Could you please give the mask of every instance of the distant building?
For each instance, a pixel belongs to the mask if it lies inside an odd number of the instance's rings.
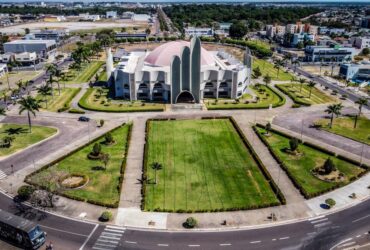
[[[370,37],[352,37],[351,40],[351,44],[352,42],[353,46],[359,49],[368,48],[370,48]]]
[[[339,75],[347,80],[358,81],[360,82],[365,81],[369,81],[370,79],[370,64],[342,64],[339,71]]]
[[[134,14],[131,18],[133,21],[138,22],[149,22],[151,18],[151,16],[146,14]]]
[[[107,11],[106,14],[106,18],[110,18],[115,19],[117,18],[117,11]]]
[[[37,32],[33,32],[34,37],[35,39],[48,40],[53,40],[57,42],[59,42],[61,39],[69,34],[69,30],[65,30],[62,29],[58,30],[42,30]]]
[[[147,39],[148,35],[145,33],[134,33],[120,32],[116,32],[115,37],[115,38],[119,39],[136,38],[143,39]]]
[[[79,16],[80,20],[85,21],[99,21],[101,19],[100,16],[101,15],[91,15],[88,13],[83,13],[79,14]]]
[[[0,59],[1,63],[8,63],[12,60],[14,60],[20,63],[22,64],[20,65],[26,66],[33,65],[39,63],[39,59],[36,53],[34,52],[25,52],[17,53],[7,52],[7,53],[0,55]]]
[[[122,61],[128,56],[129,56],[129,51],[128,53],[125,49],[121,48],[118,48],[113,55],[113,61],[117,62]]]
[[[123,19],[132,19],[132,17],[133,17],[135,13],[133,12],[124,12],[121,17]]]
[[[345,33],[345,29],[343,28],[329,28],[325,26],[322,26],[318,28],[319,30],[319,34],[324,35],[329,35],[333,34],[340,35],[344,33]]]
[[[361,23],[361,28],[370,29],[370,16],[365,16],[367,17],[362,18]]]
[[[356,54],[356,49],[351,47],[342,47],[336,46],[332,48],[331,47],[315,46],[306,46],[305,51],[305,60],[309,62],[318,62],[322,61],[329,62],[333,62],[337,63],[340,62],[344,62],[348,60],[352,60],[354,55]]]
[[[67,19],[63,16],[55,16],[49,15],[47,16],[46,16],[43,18],[44,22],[61,22],[66,20]]]
[[[309,41],[314,42],[315,40],[315,35],[306,33],[294,33],[292,39],[291,44],[292,46],[296,46],[300,43],[303,43]]]
[[[285,26],[275,25],[267,25],[266,28],[266,36],[270,38],[272,38],[276,36],[284,36],[284,35],[286,32],[286,28]]]
[[[4,43],[4,51],[5,53],[10,52],[14,53],[31,52],[35,52],[39,58],[48,58],[50,55],[55,53],[56,49],[56,42],[53,40],[15,40],[10,42]]]
[[[208,37],[212,37],[214,34],[214,32],[212,28],[205,28],[191,27],[187,27],[189,28],[185,28],[185,36],[187,37],[196,36],[201,37],[199,36]]]

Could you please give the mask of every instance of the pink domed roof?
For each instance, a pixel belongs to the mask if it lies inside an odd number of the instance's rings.
[[[181,56],[182,48],[187,45],[190,49],[190,42],[184,41],[172,41],[167,43],[166,43],[156,48],[146,56],[145,61],[146,63],[157,66],[170,66],[173,56],[176,55],[180,57],[181,60]],[[201,50],[201,64],[204,65],[211,65],[215,63],[214,58],[212,54],[203,48]]]

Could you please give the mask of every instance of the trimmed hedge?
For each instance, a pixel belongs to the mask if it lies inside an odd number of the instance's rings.
[[[285,205],[287,201],[279,188],[276,184],[249,142],[244,135],[234,119],[228,116],[207,116],[205,117],[201,117],[201,119],[229,119],[234,128],[241,139],[243,143],[256,162],[263,175],[269,183],[270,186],[278,198],[279,202],[273,202],[269,204],[253,205],[239,207],[227,208],[212,209],[190,210],[176,209],[178,210],[156,208],[152,210],[156,212],[181,213],[194,213],[217,212],[249,210],[270,207],[272,206]],[[163,121],[176,120],[176,118],[156,118],[146,120],[144,153],[143,162],[142,181],[147,179],[146,171],[147,172],[148,141],[148,136],[150,129],[149,125],[151,121]],[[143,182],[141,191],[142,197],[141,204],[141,208],[144,212],[145,208],[145,204],[146,184],[147,183]]]
[[[261,124],[256,124],[253,129],[257,135],[267,148],[272,156],[284,171],[290,179],[294,185],[306,199],[309,199],[326,193],[346,185],[342,183],[338,183],[330,188],[319,192],[311,193],[307,193],[300,184],[294,177],[290,172],[288,168],[283,161],[274,151],[268,142],[262,134],[258,131],[257,127],[265,129],[265,126]],[[354,177],[350,178],[350,182],[355,180],[366,174],[370,170],[369,166],[366,165],[354,160],[347,157],[341,155],[337,155],[337,154],[327,149],[308,142],[303,142],[297,138],[299,142],[305,145],[327,154],[328,154],[337,158],[348,162],[357,165],[365,170],[365,171]],[[294,137],[287,134],[281,131],[271,128],[270,132],[272,132],[290,139]]]
[[[45,165],[39,169],[33,172],[26,176],[24,182],[33,186],[41,189],[45,189],[45,187],[36,183],[33,183],[30,179],[33,175],[37,174],[54,165],[66,158],[85,147],[96,142],[104,137],[108,133],[110,133],[118,129],[123,126],[128,125],[129,127],[128,132],[128,136],[124,150],[125,150],[125,154],[122,160],[120,172],[119,183],[116,190],[121,190],[123,178],[124,178],[124,171],[126,166],[126,162],[129,144],[131,139],[132,125],[131,123],[123,124],[110,130],[86,144],[82,145],[79,147],[64,155],[48,164]],[[111,203],[107,203],[94,200],[86,199],[70,194],[64,193],[58,193],[58,195],[66,197],[74,200],[86,202],[96,205],[112,208],[117,208],[120,202]]]
[[[297,104],[305,106],[311,106],[311,103],[307,102],[301,100],[295,96],[290,92],[283,88],[284,87],[279,86],[279,84],[274,85],[282,92],[287,95],[293,100],[295,104]]]
[[[217,107],[207,106],[207,109],[210,110],[222,110],[239,109],[268,109],[269,107],[269,105],[261,106],[252,106],[248,107],[248,106],[229,105],[227,106],[221,107]],[[272,108],[280,107],[286,103],[286,100],[284,96],[283,96],[278,92],[274,89],[269,86],[266,86],[268,89],[278,96],[279,100],[279,102],[272,105]]]

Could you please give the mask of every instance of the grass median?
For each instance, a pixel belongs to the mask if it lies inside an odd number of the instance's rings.
[[[63,83],[70,84],[77,84],[89,82],[90,80],[104,64],[104,62],[102,61],[90,61],[92,62],[82,64],[82,68],[79,70],[73,69],[69,69],[66,75],[66,81],[61,82]]]
[[[58,190],[62,195],[79,200],[84,201],[103,206],[112,207],[117,207],[120,197],[120,187],[126,159],[125,158],[128,145],[127,146],[130,130],[130,124],[126,124],[110,132],[116,143],[106,146],[104,137],[85,146],[55,162],[51,166],[47,166],[27,177],[26,180],[30,184],[47,188],[54,183],[48,183],[44,176],[56,176],[62,178],[71,175],[79,175],[86,176],[88,181],[83,187],[74,189],[64,189]],[[104,164],[99,160],[90,160],[87,156],[93,149],[95,143],[100,144],[103,153],[110,155],[110,159],[105,169],[101,167]],[[55,178],[49,181],[58,182],[61,180]]]
[[[59,89],[54,89],[54,96],[47,96],[45,97],[41,95],[40,94],[36,96],[36,99],[41,101],[42,103],[42,108],[49,111],[56,112],[64,108],[68,109],[70,106],[72,99],[78,94],[81,89],[82,88],[62,88],[61,91],[60,96],[58,90]],[[47,108],[46,105],[46,99],[47,101]]]
[[[290,81],[292,77],[292,74],[289,73],[284,71],[284,69],[280,69],[279,74],[278,73],[277,69],[274,68],[274,64],[271,63],[264,59],[253,58],[253,69],[259,67],[263,76],[269,74],[269,75],[273,81]]]
[[[18,124],[4,123],[0,123],[0,143],[2,143],[5,137],[12,137],[13,139],[9,147],[0,147],[0,157],[8,155],[14,153],[34,144],[49,137],[53,135],[57,132],[56,128],[41,126],[32,126],[32,131],[30,134],[28,124]]]
[[[256,162],[242,141],[229,119],[214,119],[210,120],[193,120],[149,121],[147,125],[147,146],[145,158],[145,174],[147,181],[145,188],[144,211],[192,212],[221,211],[246,209],[270,206],[280,204],[278,200]],[[162,164],[162,169],[155,171],[152,166],[156,162]]]
[[[288,95],[295,103],[303,105],[308,106],[315,104],[319,104],[332,103],[336,102],[335,98],[326,94],[317,88],[313,86],[311,90],[308,85],[304,84],[302,86],[302,91],[301,89],[301,85],[299,84],[276,84],[275,86],[284,93]],[[310,90],[311,92],[311,97],[310,94]]]
[[[290,177],[302,191],[306,198],[311,198],[347,184],[365,172],[366,170],[348,161],[336,157],[318,149],[304,144],[299,144],[298,150],[299,154],[293,154],[289,153],[290,139],[282,134],[270,131],[268,137],[266,134],[266,130],[260,127],[257,127],[257,132],[262,139],[267,143],[273,155],[282,162],[282,165],[288,173]],[[321,167],[328,158],[332,160],[336,168],[344,175],[344,179],[340,181],[323,180],[318,178],[313,174],[312,170],[316,168]]]

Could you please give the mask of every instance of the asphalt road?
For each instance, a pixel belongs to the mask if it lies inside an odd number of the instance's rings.
[[[28,166],[33,164],[33,159],[38,160],[52,153],[56,150],[66,145],[70,144],[96,130],[97,126],[96,122],[92,119],[89,123],[77,121],[77,118],[67,118],[61,117],[61,118],[42,116],[37,116],[36,118],[32,118],[32,125],[50,126],[58,128],[58,134],[48,140],[35,145],[29,150],[23,150],[0,161],[0,170],[8,175],[12,173],[11,165],[13,165],[14,171],[15,172]],[[7,116],[2,121],[2,123],[7,123],[28,124],[27,118],[23,116]]]
[[[303,76],[307,77],[320,84],[331,89],[332,90],[337,90],[340,95],[346,94],[351,101],[356,102],[360,97],[360,96],[350,91],[340,87],[337,85],[333,84],[325,79],[310,73],[303,70],[298,67],[296,67],[296,73],[298,73],[302,75]],[[290,65],[287,65],[288,68],[292,70],[294,70],[294,66]],[[368,106],[364,106],[363,109],[370,110],[370,107]]]
[[[48,235],[47,242],[52,241],[55,249],[93,249],[97,250],[126,249],[173,249],[177,250],[195,248],[204,250],[225,249],[304,249],[327,250],[341,242],[343,246],[353,246],[359,243],[364,244],[370,242],[370,236],[368,232],[370,228],[370,199],[354,207],[330,215],[318,217],[314,219],[285,225],[266,228],[245,230],[217,232],[175,232],[153,231],[142,231],[78,221],[30,209],[26,212],[20,212],[16,207],[11,199],[1,193],[0,198],[0,208],[37,222]]]

